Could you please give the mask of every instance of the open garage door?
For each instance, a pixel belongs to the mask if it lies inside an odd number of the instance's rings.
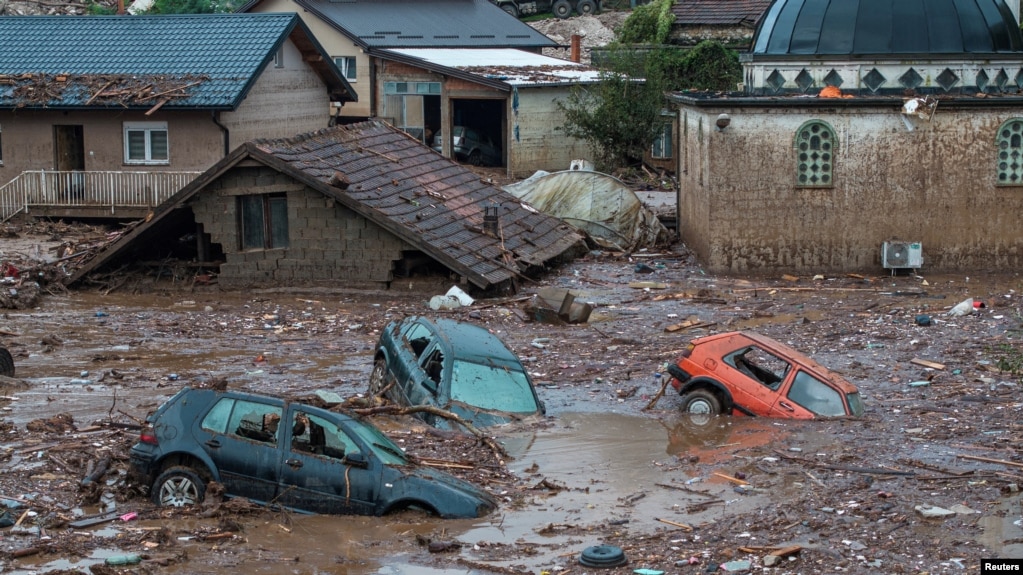
[[[453,143],[454,155],[458,161],[481,165],[505,166],[507,154],[507,139],[505,111],[506,99],[459,99],[451,98],[451,116],[454,129],[454,135],[465,140]]]

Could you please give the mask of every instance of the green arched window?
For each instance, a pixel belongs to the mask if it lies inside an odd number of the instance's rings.
[[[1001,125],[998,131],[996,144],[998,157],[997,169],[998,185],[1023,185],[1023,119],[1015,118],[1007,121]]]
[[[796,133],[795,142],[797,165],[797,185],[804,187],[831,187],[833,183],[834,154],[837,148],[834,131],[826,122],[813,120],[803,124]]]

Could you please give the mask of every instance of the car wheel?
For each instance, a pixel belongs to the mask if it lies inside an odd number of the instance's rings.
[[[195,471],[188,467],[179,466],[169,468],[158,477],[154,483],[152,495],[154,501],[158,506],[171,507],[182,507],[201,503],[204,497],[206,486],[205,482]]]
[[[685,395],[682,401],[682,411],[692,414],[705,414],[707,415],[720,414],[722,409],[720,399],[712,392],[705,389],[697,389]]]
[[[557,0],[552,7],[552,12],[555,17],[562,19],[566,19],[571,15],[572,7],[568,0]]]
[[[519,16],[519,12],[515,5],[511,4],[505,4],[501,6],[503,10],[512,16],[518,18]]]
[[[15,371],[14,361],[12,356],[8,349],[4,347],[0,347],[0,375],[8,377],[14,377]]]
[[[374,364],[369,380],[369,395],[376,396],[380,395],[389,383],[389,379],[386,364],[384,359],[377,359]]]
[[[576,7],[577,12],[581,15],[590,15],[595,14],[598,10],[597,3],[593,0],[579,0]]]
[[[476,166],[481,166],[483,162],[482,153],[478,150],[473,150],[468,157],[468,161],[471,165]]]

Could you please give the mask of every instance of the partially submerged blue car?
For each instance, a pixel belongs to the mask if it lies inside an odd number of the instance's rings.
[[[356,417],[267,396],[228,391],[184,388],[152,414],[130,453],[132,475],[150,489],[153,500],[161,506],[182,506],[200,503],[211,480],[222,484],[228,496],[241,496],[257,502],[311,513],[380,515],[408,508],[421,509],[445,518],[476,518],[496,509],[496,502],[487,492],[444,472],[412,464],[402,450],[372,425]]]
[[[534,385],[518,357],[496,336],[480,326],[444,318],[434,319],[413,316],[388,324],[382,332],[375,353],[369,388],[370,395],[383,395],[395,403],[405,406],[433,406],[453,413],[477,426],[488,426],[505,423],[545,413],[545,407],[538,397]],[[417,412],[417,416],[433,426],[452,427],[448,420],[428,412]]]

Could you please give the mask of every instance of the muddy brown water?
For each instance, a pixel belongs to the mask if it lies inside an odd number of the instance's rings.
[[[699,526],[739,515],[758,517],[787,495],[806,489],[810,480],[800,475],[777,478],[770,492],[737,493],[735,483],[707,471],[712,468],[726,475],[755,470],[761,459],[746,456],[747,449],[766,445],[782,450],[792,445],[806,453],[841,451],[844,437],[820,433],[820,427],[802,422],[720,418],[700,427],[672,411],[669,397],[652,414],[638,411],[657,389],[651,378],[636,376],[637,394],[617,400],[598,372],[591,382],[571,388],[544,372],[539,392],[548,405],[553,424],[525,435],[519,433],[503,438],[512,452],[511,469],[530,482],[547,480],[565,488],[555,492],[538,492],[526,506],[503,506],[496,514],[479,520],[442,521],[411,514],[391,517],[259,516],[242,518],[244,546],[203,543],[187,538],[201,520],[174,520],[177,549],[187,551],[191,560],[163,569],[169,573],[445,573],[416,542],[415,535],[461,542],[460,556],[479,564],[538,572],[542,569],[574,567],[580,550],[603,541],[585,536],[586,526],[612,524],[634,534],[667,529],[659,519]],[[364,391],[374,342],[384,323],[421,304],[422,296],[399,297],[312,293],[303,295],[206,293],[134,296],[73,293],[66,297],[47,298],[39,309],[5,312],[0,328],[16,335],[4,337],[28,386],[2,390],[4,395],[17,397],[4,408],[4,418],[22,427],[30,420],[69,412],[80,427],[122,411],[140,418],[184,385],[226,376],[234,387],[278,393],[301,393],[325,388],[346,396]],[[151,521],[94,528],[91,532],[110,541],[87,557],[34,556],[17,560],[12,572],[22,574],[84,567],[121,553],[116,538],[139,529],[167,526],[167,522]],[[977,523],[976,540],[1003,556],[1023,556],[1018,497],[985,512]],[[795,308],[767,317],[747,317],[742,325],[761,327],[823,316]],[[609,304],[592,318],[597,326],[634,313],[640,304]],[[839,345],[825,344],[813,351],[847,364],[852,356]],[[613,364],[614,350],[592,349],[595,365]],[[700,535],[678,531],[679,545],[696,544]],[[53,335],[64,342],[50,350],[40,342]],[[707,499],[720,500],[694,513],[690,507]],[[819,307],[845,305],[837,293]],[[518,341],[520,355],[530,352],[528,335]],[[576,369],[575,360],[565,359],[564,371]],[[812,548],[823,541],[795,541]],[[931,531],[936,541],[942,529],[937,525]],[[651,365],[636,369],[649,374]],[[752,545],[773,542],[749,540]]]
[[[488,544],[533,544],[538,552],[526,559],[493,561],[494,565],[528,565],[537,569],[574,563],[565,550],[601,541],[579,541],[578,535],[558,535],[566,527],[618,521],[633,531],[658,527],[655,517],[689,523],[712,520],[716,515],[754,509],[759,498],[739,496],[728,482],[716,477],[689,476],[678,467],[677,456],[728,461],[731,448],[799,432],[791,423],[721,418],[690,436],[683,421],[610,411],[571,411],[550,400],[555,425],[532,432],[517,432],[503,439],[513,457],[510,468],[538,482],[547,479],[566,488],[550,496],[537,496],[530,506],[505,510],[480,520],[439,520],[416,516],[399,518],[290,516],[285,520],[243,519],[247,553],[237,556],[227,544],[220,550],[188,539],[189,522],[172,527],[182,534],[177,545],[210,565],[203,567],[194,560],[167,572],[336,573],[429,573],[413,535],[443,536],[463,542],[462,554],[486,560]],[[248,299],[144,296],[107,298],[93,294],[73,294],[68,298],[48,299],[40,310],[7,312],[7,329],[18,334],[7,343],[17,352],[17,373],[29,386],[6,392],[16,398],[3,414],[20,427],[32,420],[69,412],[80,427],[122,412],[141,418],[184,384],[212,377],[228,377],[233,385],[257,390],[282,391],[330,389],[344,395],[361,391],[368,375],[374,332],[346,302],[308,304],[309,323],[321,332],[336,332],[337,340],[317,341],[280,332],[272,304],[265,309]],[[97,535],[111,537],[111,544],[75,560],[42,556],[20,559],[16,573],[83,567],[119,554],[115,534],[167,524],[149,521],[96,528]],[[676,484],[704,491],[723,501],[699,515],[685,514],[685,503],[708,498],[657,487],[657,483]],[[57,335],[64,343],[48,352],[36,344],[48,335]],[[552,398],[564,391],[542,386],[539,392]]]

